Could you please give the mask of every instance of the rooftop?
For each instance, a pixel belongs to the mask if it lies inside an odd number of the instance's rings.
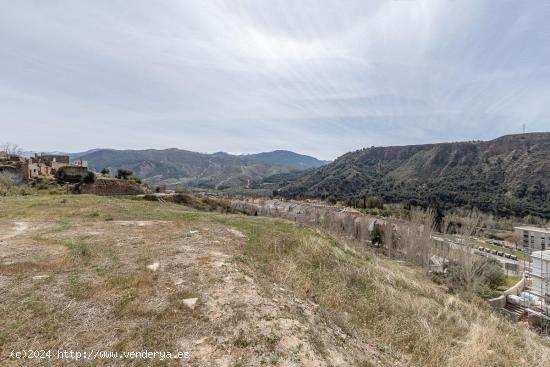
[[[535,251],[531,253],[531,257],[534,258],[546,260],[550,261],[550,250],[546,250],[542,251]]]
[[[517,226],[519,227],[514,227],[515,229],[529,231],[541,232],[550,233],[550,228],[537,227],[533,226]]]

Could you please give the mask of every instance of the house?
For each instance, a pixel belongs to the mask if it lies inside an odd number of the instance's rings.
[[[79,176],[84,177],[88,171],[87,167],[88,163],[82,159],[76,160],[72,165],[70,162],[70,157],[66,155],[36,154],[30,158],[26,158],[14,155],[6,154],[5,152],[0,155],[0,172],[9,172],[17,176],[23,180],[27,180],[39,177],[56,176],[59,178],[58,171],[64,169],[64,175],[76,177]]]
[[[517,248],[529,252],[541,250],[545,250],[549,248],[550,232],[550,228],[546,228],[530,226],[520,226],[518,227],[514,227],[514,232],[516,243]]]
[[[74,165],[67,165],[57,169],[55,174],[56,178],[64,181],[67,180],[69,181],[74,180],[78,181],[87,175],[88,171],[87,167],[85,167]]]
[[[80,159],[76,159],[78,160],[73,161],[72,165],[76,166],[83,167],[87,168],[88,166],[88,162],[84,160]]]

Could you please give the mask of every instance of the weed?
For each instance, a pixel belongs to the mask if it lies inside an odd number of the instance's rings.
[[[82,240],[69,240],[64,242],[65,246],[67,246],[73,258],[85,260],[83,261],[87,263],[90,261],[92,254],[90,244]]]
[[[115,304],[114,310],[115,314],[121,316],[126,313],[127,310],[126,310],[130,303],[135,300],[137,296],[137,292],[133,289],[127,291],[123,294],[121,299]]]
[[[253,344],[253,341],[247,338],[244,333],[244,330],[240,329],[239,334],[236,340],[235,339],[234,345],[241,348],[246,348]]]
[[[259,355],[263,354],[264,350],[262,346],[260,345],[256,345],[254,349],[255,353],[259,354]]]
[[[280,336],[273,334],[271,334],[266,338],[268,342],[272,345],[278,343],[280,340],[281,339]]]
[[[290,348],[290,351],[295,354],[299,353],[302,347],[302,344],[301,344],[294,346]]]

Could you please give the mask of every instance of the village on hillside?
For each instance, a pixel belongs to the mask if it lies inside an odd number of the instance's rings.
[[[71,162],[68,155],[36,154],[29,158],[24,157],[20,155],[0,151],[0,173],[10,173],[20,180],[28,180],[39,177],[46,177],[51,176],[60,179],[67,177],[85,177],[88,173],[88,164],[85,160],[78,159]]]
[[[37,153],[30,157],[25,157],[19,152],[14,153],[0,150],[0,175],[7,177],[12,186],[22,188],[35,187],[53,190],[61,190],[66,193],[104,195],[135,195],[144,194],[150,191],[149,187],[141,182],[140,178],[133,175],[132,171],[120,167],[113,175],[109,169],[105,168],[99,173],[89,169],[87,160],[77,159],[71,160],[69,155]]]

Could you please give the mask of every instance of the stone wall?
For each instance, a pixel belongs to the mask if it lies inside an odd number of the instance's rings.
[[[148,190],[143,186],[133,181],[127,180],[105,179],[97,179],[96,182],[89,184],[81,184],[79,188],[79,193],[83,194],[104,195],[138,195],[148,193]]]
[[[526,281],[523,277],[519,282],[512,287],[507,290],[500,296],[496,298],[488,300],[488,303],[494,308],[503,308],[506,304],[506,300],[507,296],[512,295],[519,295],[525,289],[525,285]]]

